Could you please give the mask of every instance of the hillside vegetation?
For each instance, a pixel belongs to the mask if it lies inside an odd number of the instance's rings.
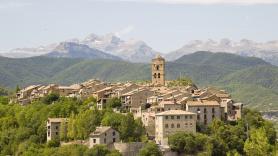
[[[143,123],[140,119],[135,119],[131,113],[123,114],[112,111],[112,108],[121,107],[121,104],[117,104],[117,100],[109,101],[107,107],[101,110],[96,109],[96,99],[91,97],[87,99],[83,100],[75,98],[68,98],[57,96],[55,99],[52,94],[33,102],[29,105],[23,107],[16,104],[10,104],[0,100],[0,155],[41,156],[122,156],[117,150],[109,150],[106,145],[96,145],[92,148],[89,148],[85,145],[76,145],[71,143],[77,140],[81,140],[88,141],[91,132],[95,131],[97,126],[110,126],[114,129],[119,132],[120,140],[125,143],[134,142],[144,142],[146,144],[139,152],[139,156],[160,156],[162,155],[157,145],[151,141],[147,143],[148,139]],[[210,124],[206,130],[202,130],[198,129],[198,132],[194,134],[190,133],[177,133],[170,136],[169,141],[170,148],[174,151],[178,152],[182,155],[208,155],[215,156],[238,155],[245,155],[249,156],[258,155],[275,155],[277,149],[275,149],[276,139],[276,133],[272,123],[263,119],[260,113],[245,108],[243,112],[243,118],[237,121],[232,123],[215,120]],[[46,122],[48,118],[58,118],[68,118],[68,123],[62,122],[59,133],[59,137],[53,139],[47,142],[46,138],[47,132]],[[249,126],[248,136],[245,129],[247,122]],[[67,142],[69,145],[62,145],[60,141]],[[67,132],[63,130],[67,126]]]
[[[261,110],[278,109],[278,67],[269,64],[260,59],[251,57],[244,57],[236,55],[224,53],[196,52],[196,53],[184,56],[173,62],[167,62],[166,67],[166,79],[171,80],[176,79],[182,76],[190,77],[197,86],[215,86],[228,91],[232,94],[233,98],[238,100],[251,107]],[[123,82],[128,81],[151,80],[150,64],[132,63],[123,61],[103,60],[90,60],[63,58],[55,58],[39,57],[20,59],[13,59],[0,57],[0,86],[8,87],[13,89],[18,85],[21,87],[32,84],[45,83],[54,83],[67,84],[78,83],[93,78],[97,78],[101,80],[114,82],[119,81]]]

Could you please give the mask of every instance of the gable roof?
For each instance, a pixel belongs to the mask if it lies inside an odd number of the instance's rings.
[[[101,127],[96,127],[96,130],[89,135],[91,136],[98,136],[103,134],[109,130],[112,129],[110,126],[99,126]]]

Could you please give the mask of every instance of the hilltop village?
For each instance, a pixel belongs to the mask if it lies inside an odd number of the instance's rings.
[[[165,59],[158,55],[157,57],[153,59],[151,65],[152,75],[152,79],[150,83],[107,83],[93,79],[80,84],[74,84],[70,86],[61,86],[56,84],[42,85],[32,85],[19,91],[13,100],[23,105],[27,105],[34,101],[52,93],[55,93],[65,97],[74,97],[82,99],[86,99],[93,96],[96,100],[96,109],[102,110],[106,108],[107,103],[111,98],[115,98],[119,99],[121,103],[120,107],[113,109],[114,112],[125,114],[130,111],[136,119],[140,119],[145,128],[149,140],[154,140],[163,152],[169,150],[168,140],[168,136],[180,132],[187,132],[196,133],[198,125],[206,126],[211,123],[215,118],[224,121],[235,121],[241,118],[243,104],[235,102],[227,92],[223,90],[217,90],[213,88],[206,88],[200,89],[192,83],[184,86],[180,85],[170,85],[171,81],[165,81]],[[133,155],[127,151],[133,151],[134,155],[142,147],[142,143],[138,142],[133,144],[126,144],[121,142],[118,131],[108,126],[98,126],[95,131],[91,132],[89,140],[84,140],[79,143],[84,144],[91,148],[98,144],[105,144],[119,151],[124,155]],[[47,142],[60,135],[61,131],[60,127],[63,122],[68,122],[68,118],[49,118],[46,123],[47,129]]]

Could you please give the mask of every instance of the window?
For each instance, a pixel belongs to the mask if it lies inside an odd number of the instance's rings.
[[[165,124],[165,128],[168,128],[168,124]]]
[[[194,124],[190,123],[190,127],[191,126]]]
[[[207,119],[205,119],[204,122],[205,126],[207,123]]]
[[[200,108],[197,108],[197,113],[201,113]]]
[[[113,142],[116,142],[116,138],[113,138]]]
[[[155,79],[157,76],[155,72],[153,76],[154,76]]]
[[[185,126],[188,126],[188,123],[185,123]]]
[[[159,70],[159,65],[157,65],[156,68],[156,70]]]
[[[48,132],[48,136],[50,136],[50,132]]]
[[[165,116],[165,119],[168,119],[168,116]]]
[[[197,120],[200,120],[200,115],[198,114],[197,116]]]
[[[185,116],[185,120],[186,119],[189,117]]]
[[[208,112],[207,111],[206,107],[205,109],[204,107],[204,113]]]
[[[58,126],[56,126],[56,129],[58,129]]]
[[[48,129],[50,129],[50,126],[48,126]]]
[[[212,119],[216,118],[215,117],[214,113],[212,116]]]
[[[206,114],[204,114],[204,118],[206,121],[207,117]]]
[[[174,119],[174,116],[171,116],[171,119]]]
[[[158,73],[158,78],[160,78],[160,73]]]
[[[213,107],[212,109],[212,113],[215,113],[215,109]]]
[[[180,116],[177,116],[177,119],[180,119]]]
[[[189,118],[192,119],[192,116],[190,114]]]
[[[54,133],[57,135],[58,135],[58,132]]]
[[[107,133],[105,133],[105,136],[107,136]]]
[[[96,139],[93,139],[93,143],[96,143]]]
[[[112,134],[114,137],[116,134],[114,130]]]
[[[177,124],[177,128],[180,128],[180,124]]]
[[[171,128],[174,128],[174,124],[171,124]]]
[[[106,138],[104,138],[104,143],[106,143]]]

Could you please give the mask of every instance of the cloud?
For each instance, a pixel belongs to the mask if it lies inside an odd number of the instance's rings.
[[[128,34],[134,30],[136,28],[132,25],[128,25],[128,26],[117,32],[115,32],[115,35],[119,37],[123,36],[124,35]]]
[[[0,2],[0,9],[4,9],[19,8],[24,7],[32,5],[32,4],[27,2],[13,1],[9,0],[11,1],[6,1]]]
[[[205,4],[203,5],[210,4],[234,4],[245,5],[262,4],[278,4],[278,0],[153,0],[153,1],[161,3],[176,4]]]
[[[207,5],[220,4],[226,4],[243,5],[248,5],[265,4],[278,4],[278,0],[103,0],[101,1],[119,2],[135,2],[150,3],[154,3],[171,4],[179,4],[183,5],[190,4]]]

